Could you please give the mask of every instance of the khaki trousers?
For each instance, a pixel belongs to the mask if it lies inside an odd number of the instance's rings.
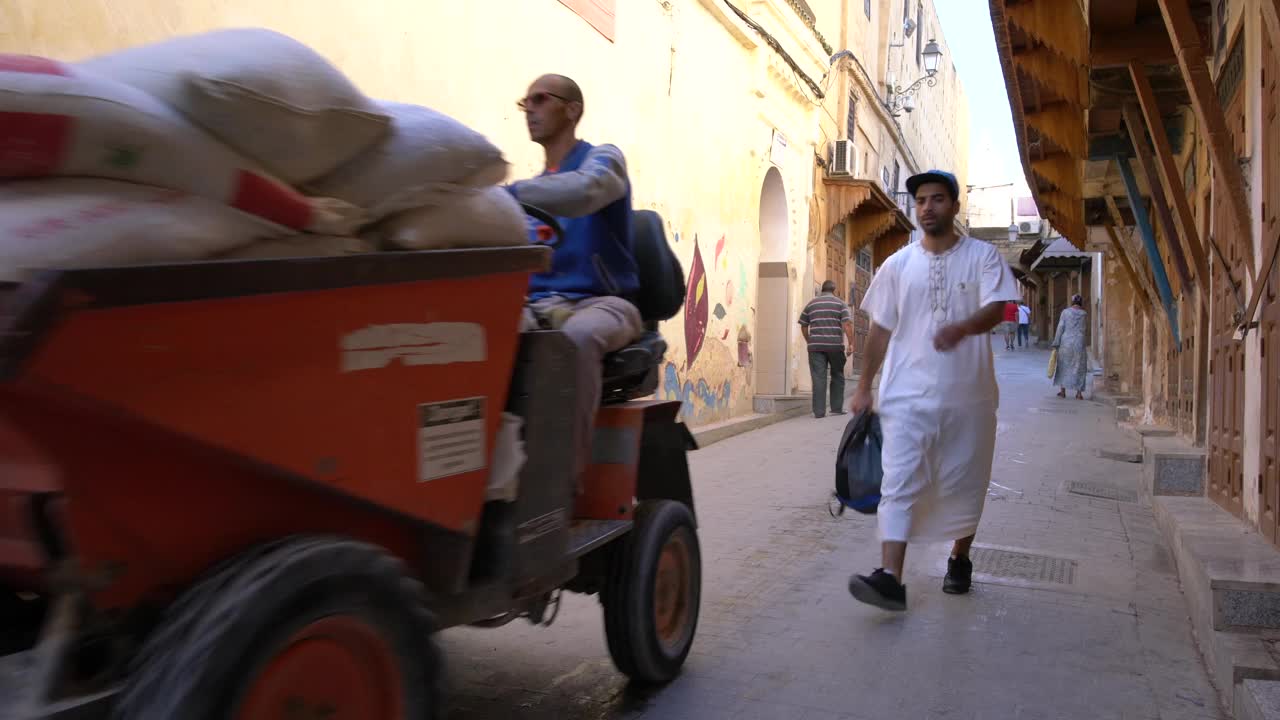
[[[594,420],[601,401],[603,364],[603,357],[628,345],[643,333],[643,323],[638,309],[628,301],[614,296],[603,296],[574,301],[558,297],[540,299],[525,306],[522,330],[534,330],[544,327],[539,318],[549,321],[550,327],[566,334],[577,348],[576,372],[577,400],[574,412],[574,431],[573,446],[576,450],[575,477],[579,483],[591,456]]]

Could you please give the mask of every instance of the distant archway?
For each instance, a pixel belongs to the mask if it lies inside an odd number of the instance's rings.
[[[759,218],[761,242],[760,262],[785,262],[788,258],[789,232],[789,224],[786,193],[781,174],[776,167],[771,167],[766,174],[761,192]]]
[[[761,191],[759,214],[760,256],[758,281],[755,366],[756,392],[761,395],[783,395],[787,392],[788,340],[794,320],[789,303],[789,216],[787,199],[782,177],[777,168],[771,166],[765,176]]]

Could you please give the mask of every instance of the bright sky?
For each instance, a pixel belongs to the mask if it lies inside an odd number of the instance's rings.
[[[970,103],[971,124],[970,143],[969,183],[975,186],[992,185],[1014,182],[1021,184],[1023,176],[1014,134],[1008,99],[996,47],[988,0],[935,0],[936,11],[941,21],[953,62],[960,76]],[[940,67],[947,68],[946,57]]]

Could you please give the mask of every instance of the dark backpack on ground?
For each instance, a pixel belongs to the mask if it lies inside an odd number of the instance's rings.
[[[839,502],[839,514],[843,514],[846,507],[864,514],[876,514],[881,497],[882,470],[881,455],[883,439],[878,415],[868,409],[852,418],[847,426],[838,449],[836,461],[835,500]]]

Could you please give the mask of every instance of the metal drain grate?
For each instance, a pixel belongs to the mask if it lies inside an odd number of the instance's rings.
[[[976,572],[1000,578],[1007,578],[1039,583],[1069,585],[1074,583],[1077,565],[1076,561],[990,548],[975,548],[969,553]]]
[[[1070,481],[1067,486],[1067,491],[1072,494],[1090,497],[1127,502],[1136,502],[1138,498],[1137,493],[1132,490],[1123,489],[1103,484],[1084,481]]]
[[[1070,415],[1077,415],[1077,410],[1069,408],[1034,407],[1029,409],[1037,413],[1047,414]]]

